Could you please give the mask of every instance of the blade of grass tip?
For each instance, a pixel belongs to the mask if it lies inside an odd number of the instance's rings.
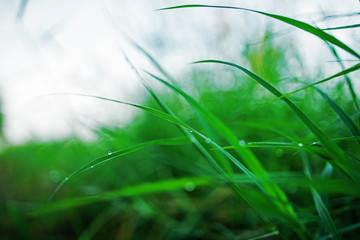
[[[308,85],[302,88],[296,90],[289,93],[287,93],[277,97],[278,98],[268,101],[270,102],[274,102],[298,92],[314,86],[328,81],[338,77],[343,76],[352,72],[356,71],[360,69],[360,63],[356,64],[351,67],[340,72],[322,80],[316,82]]]
[[[360,24],[353,24],[355,25],[350,25],[335,27],[328,28],[324,28],[322,29],[323,31],[328,30],[336,30],[345,29],[356,28],[360,27]]]
[[[21,20],[23,18],[26,8],[28,4],[28,0],[21,0],[20,3],[16,16],[16,17],[17,20]]]
[[[192,8],[196,7],[209,8],[215,8],[230,9],[239,10],[257,13],[283,22],[303,30],[325,41],[327,41],[341,48],[347,52],[351,54],[360,60],[360,55],[355,51],[351,48],[333,36],[327,33],[322,30],[304,22],[287,17],[283,16],[255,10],[251,9],[237,7],[229,6],[206,5],[193,4],[191,5],[183,5],[170,7],[159,9],[160,10],[167,10],[185,8]]]
[[[129,147],[124,149],[112,152],[108,152],[108,154],[97,158],[91,161],[78,169],[69,175],[60,183],[52,194],[49,200],[52,200],[63,185],[67,182],[73,177],[85,171],[92,169],[96,166],[104,163],[118,157],[128,154],[145,147],[155,145],[176,145],[181,144],[190,143],[190,141],[185,141],[188,139],[180,138],[173,138],[169,139],[158,139],[138,144]]]
[[[317,190],[313,187],[310,188],[314,200],[316,209],[318,213],[324,228],[333,238],[333,239],[340,240],[340,238],[337,232],[334,221],[333,220],[327,207],[326,206]],[[303,156],[304,167],[305,173],[310,180],[312,179],[310,167],[308,161],[305,154]]]
[[[241,156],[246,162],[249,167],[255,174],[253,174],[243,165],[229,153],[223,149],[213,141],[209,139],[212,144],[226,156],[240,169],[246,173],[252,175],[248,175],[252,178],[261,176],[262,177],[267,176],[267,172],[262,166],[258,159],[253,155],[253,153],[245,148],[241,148],[238,139],[230,129],[224,124],[215,116],[210,112],[201,106],[198,102],[185,92],[162,79],[152,74],[147,72],[151,76],[155,79],[159,81],[172,90],[184,97],[185,100],[199,113],[216,129],[227,138],[229,142],[237,146],[239,146],[240,148],[236,148]],[[280,211],[288,215],[292,220],[292,226],[297,226],[301,228],[302,225],[297,220],[296,214],[288,200],[285,194],[280,187],[273,183],[265,182],[262,183],[256,180],[260,188],[273,199],[277,201],[277,205]]]
[[[159,63],[152,55],[152,54],[147,51],[135,41],[132,38],[128,37],[128,39],[133,46],[145,55],[158,70],[163,74],[165,78],[172,82],[173,84],[177,84],[176,83],[174,79]]]
[[[336,113],[338,115],[345,125],[349,130],[354,137],[356,137],[360,136],[359,130],[353,121],[347,113],[335,102],[331,99],[328,95],[318,88],[314,87],[314,88],[324,99],[328,104]],[[360,141],[357,142],[360,144]]]
[[[358,170],[353,166],[346,156],[339,147],[339,146],[329,139],[329,137],[308,118],[296,105],[286,98],[281,98],[292,110],[299,118],[319,140],[331,155],[331,159],[329,159],[330,164],[342,175],[347,179],[351,181],[358,182],[360,174],[358,174]],[[202,60],[194,63],[213,63],[227,65],[238,69],[242,71],[252,78],[273,94],[278,97],[282,95],[278,90],[265,80],[260,77],[252,72],[236,64],[229,62],[217,60]]]

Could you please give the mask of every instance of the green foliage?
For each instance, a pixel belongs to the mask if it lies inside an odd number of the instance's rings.
[[[75,139],[43,143],[29,143],[23,146],[9,146],[0,156],[2,185],[0,193],[4,198],[0,205],[2,211],[0,227],[5,237],[28,239],[50,238],[71,239],[256,239],[357,239],[359,228],[359,165],[359,131],[355,120],[358,114],[352,104],[357,95],[347,74],[359,70],[358,64],[342,71],[323,80],[307,79],[312,82],[299,90],[302,94],[281,94],[290,86],[300,84],[295,77],[285,83],[280,80],[287,70],[287,47],[296,55],[291,45],[276,45],[266,32],[263,43],[257,46],[248,44],[243,54],[249,69],[225,60],[202,60],[193,65],[193,70],[180,81],[170,75],[152,55],[132,40],[132,45],[143,54],[162,75],[158,76],[149,72],[139,73],[131,61],[127,59],[150,95],[141,105],[103,97],[77,94],[73,97],[88,97],[117,104],[124,104],[142,111],[130,124],[122,128],[105,126],[97,131],[98,139],[94,142],[85,142]],[[334,47],[341,48],[354,56],[359,56],[354,50],[326,32],[306,23],[283,16],[242,8],[202,5],[186,5],[167,9],[198,7],[206,7],[249,11],[282,21],[316,36],[327,43],[339,61]],[[352,96],[344,97],[344,88],[324,89],[320,84],[344,75]],[[167,88],[163,91],[155,91],[152,86],[159,83]],[[283,101],[269,102],[274,96]],[[298,69],[307,77],[305,69]]]

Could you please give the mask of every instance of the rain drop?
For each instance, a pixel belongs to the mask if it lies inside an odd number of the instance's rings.
[[[92,169],[94,166],[91,166]]]
[[[194,131],[190,130],[189,132],[192,133]]]
[[[110,151],[109,150],[108,155],[111,155],[113,153]]]
[[[211,143],[211,139],[210,138],[206,138],[205,141],[207,143]]]
[[[69,178],[67,177],[66,176],[65,181],[68,181]]]
[[[243,140],[240,140],[239,143],[240,146],[243,146],[247,143]]]
[[[189,192],[194,191],[196,187],[194,183],[190,181],[188,183],[187,181],[184,185],[184,189]]]
[[[299,143],[298,145],[299,147],[303,147],[303,143]]]

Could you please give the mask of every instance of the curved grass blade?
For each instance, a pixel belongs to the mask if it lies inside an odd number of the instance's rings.
[[[111,200],[123,197],[129,197],[138,196],[146,194],[164,192],[178,190],[183,189],[186,184],[192,183],[194,187],[198,187],[214,183],[213,179],[209,177],[195,177],[191,178],[169,179],[162,181],[150,183],[146,183],[138,185],[126,187],[118,190],[103,193],[99,194],[82,197],[73,198],[45,204],[33,210],[28,214],[35,216],[67,209],[90,204],[101,201]]]
[[[329,105],[337,114],[354,137],[356,137],[360,136],[360,133],[357,127],[353,121],[347,113],[335,102],[325,93],[318,88],[315,87],[314,89],[322,96]]]
[[[256,195],[256,197],[249,197],[246,189],[241,189],[233,185],[229,185],[245,202],[255,209],[263,211],[261,204],[259,205],[260,199],[266,199],[270,198],[274,204],[272,205],[271,209],[276,212],[275,216],[281,217],[289,223],[300,236],[304,236],[304,234],[308,234],[306,230],[300,222],[282,190],[278,187],[276,187],[266,184],[262,185],[260,179],[261,176],[256,176],[227,151],[223,149],[216,143],[212,140],[175,117],[155,109],[139,105],[116,100],[93,95],[79,94],[52,94],[55,95],[69,95],[86,97],[90,97],[98,99],[127,105],[141,109],[156,116],[164,119],[188,130],[204,139],[206,143],[214,146],[232,162],[252,180],[262,192],[266,192],[269,193],[269,190],[276,191],[275,194],[267,196],[263,194],[253,192],[251,196]],[[227,180],[231,179],[227,174]],[[266,187],[268,191],[265,191],[264,187]]]
[[[286,98],[281,98],[293,111],[318,139],[331,155],[331,159],[329,159],[329,162],[342,176],[351,181],[357,182],[359,181],[358,177],[360,176],[357,169],[355,169],[342,151],[334,142],[330,140],[328,136],[309,119],[296,105]],[[214,63],[227,65],[238,69],[242,71],[259,83],[271,93],[278,97],[283,96],[280,92],[269,83],[252,72],[236,64],[229,62],[217,60],[202,60],[194,63]]]
[[[338,229],[337,233],[344,233],[352,231],[356,229],[360,228],[360,223],[358,223],[342,228]],[[330,234],[320,238],[319,240],[325,240],[332,239],[333,236]]]
[[[177,118],[173,116],[155,109],[140,105],[130,103],[112,99],[107,98],[93,95],[81,94],[51,94],[54,95],[69,95],[76,96],[89,97],[112,102],[123,104],[137,108],[145,111],[179,126],[195,134],[204,139],[206,144],[211,144],[221,151],[228,159],[232,161],[235,165],[256,182],[259,188],[263,189],[259,181],[254,175],[251,171],[250,171],[234,157],[229,153],[223,149],[216,143],[212,140],[198,131],[194,129],[182,121]]]
[[[243,190],[237,185],[232,181],[233,175],[233,171],[231,166],[227,160],[223,157],[227,153],[221,152],[222,154],[215,152],[218,162],[209,153],[193,135],[187,131],[180,127],[179,127],[183,134],[189,138],[193,143],[196,148],[200,153],[214,168],[216,170],[222,175],[226,177],[229,181],[228,185],[242,200],[250,206],[254,207],[253,199],[251,200],[247,198]],[[130,60],[125,56],[127,60],[134,70],[140,79],[142,83],[155,100],[165,112],[175,117],[176,116],[171,110],[151,88],[142,77],[137,70]],[[148,57],[155,67],[170,81],[175,85],[176,83],[174,80],[161,66],[152,56],[152,55],[134,41],[131,39],[129,39],[132,44],[139,50]],[[199,117],[200,121],[207,133],[211,138],[216,140],[216,136],[211,130],[208,125],[206,120],[202,118],[200,114],[195,114]],[[257,215],[265,224],[269,229],[276,229],[269,219],[256,209],[254,209]],[[283,215],[280,212],[279,216]],[[243,169],[240,165],[240,169]],[[259,185],[260,189],[262,187]],[[218,161],[220,164],[219,166]]]
[[[127,148],[120,150],[112,152],[110,152],[106,155],[97,158],[91,161],[69,175],[59,184],[53,193],[50,198],[50,200],[53,199],[56,194],[64,184],[68,181],[73,177],[87,170],[92,169],[96,166],[104,163],[118,157],[128,154],[145,147],[153,145],[176,145],[189,143],[191,142],[186,140],[188,139],[180,138],[173,138],[169,139],[159,139],[146,142],[131,146]]]
[[[353,84],[350,78],[346,73],[344,76],[344,77],[349,89],[354,105],[356,110],[359,111],[360,107],[358,101],[358,97],[354,89]],[[343,61],[339,56],[336,50],[332,45],[328,44],[327,44],[330,49],[332,53],[333,54],[340,65],[342,70],[345,70],[345,65],[344,67]]]
[[[37,216],[45,214],[91,204],[102,201],[107,201],[125,197],[131,197],[172,191],[183,190],[186,186],[190,184],[196,188],[204,186],[220,186],[226,184],[230,180],[223,176],[220,175],[216,176],[209,176],[187,177],[175,179],[169,179],[155,182],[145,183],[133,186],[129,186],[116,190],[93,195],[79,197],[62,200],[55,202],[51,202],[39,205],[31,209],[28,214],[32,216]],[[307,191],[311,187],[330,193],[341,194],[347,194],[353,196],[360,196],[360,190],[356,184],[350,184],[342,180],[320,179],[313,178],[310,182],[309,178],[299,174],[272,173],[269,178],[264,179],[264,180],[277,183],[282,185],[291,191],[296,187]],[[269,206],[268,199],[263,197],[263,195],[253,190],[248,190],[246,193],[253,196],[252,200],[258,198],[263,200],[261,201],[254,201],[258,207],[262,209]],[[234,175],[234,182],[242,184],[256,184],[247,175],[243,174]],[[271,210],[273,214],[277,214],[280,212]],[[264,203],[265,206],[259,206]]]
[[[314,187],[311,187],[310,189],[314,200],[316,209],[318,213],[324,228],[335,240],[339,240],[340,238],[337,233],[337,232],[334,221],[333,220],[328,209],[322,199],[322,198],[318,192]],[[311,181],[312,177],[310,168],[306,155],[303,158],[304,163],[304,167],[305,173]]]
[[[236,135],[223,123],[214,115],[209,111],[201,106],[198,102],[189,95],[183,91],[179,88],[160,78],[150,73],[147,73],[151,76],[175,92],[181,95],[192,107],[196,112],[200,113],[203,118],[207,121],[221,134],[232,144],[239,147],[236,149],[240,155],[254,174],[255,177],[259,178],[267,177],[268,175],[267,171],[263,167],[259,161],[252,152],[247,149],[240,146],[239,141]],[[273,183],[266,182],[262,182],[258,180],[261,185],[260,189],[261,189],[277,204],[275,204],[283,214],[287,215],[288,221],[292,222],[292,226],[303,228],[301,224],[297,219],[296,214],[289,202],[285,194],[280,187]],[[235,159],[231,161],[243,171],[244,166],[238,161]],[[219,150],[224,150],[219,146],[214,144]],[[225,151],[224,154],[227,156],[229,153]],[[231,155],[227,158],[231,159]]]
[[[211,165],[220,173],[224,174],[224,173],[232,175],[233,173],[232,169],[229,162],[220,154],[217,154],[218,159],[221,166],[218,165],[216,160],[211,156],[192,134],[180,127],[180,131],[192,141],[194,145]],[[157,102],[164,112],[172,116],[177,117],[168,106],[162,100],[150,87],[124,52],[123,53],[126,60],[134,71],[140,80],[143,85],[153,98]],[[161,73],[169,79],[170,78],[174,82],[175,82],[170,76],[152,56],[144,49],[128,36],[129,41],[139,50],[149,58],[149,59]],[[212,134],[209,136],[213,138]]]
[[[274,231],[269,233],[263,234],[259,236],[248,239],[249,240],[256,240],[263,239],[279,235],[280,233],[280,232],[276,230]]]
[[[323,31],[328,30],[336,30],[345,29],[356,28],[360,27],[360,24],[353,24],[355,25],[350,25],[335,27],[328,28],[324,28],[322,29]]]
[[[300,91],[304,90],[308,88],[333,79],[338,77],[343,76],[352,72],[356,71],[360,69],[360,63],[356,64],[351,67],[340,72],[322,80],[316,82],[308,85],[302,88],[296,90],[289,93],[284,94],[275,99],[269,101],[269,102],[273,102],[289,96]]]
[[[298,28],[303,30],[323,40],[331,43],[341,48],[359,59],[360,59],[360,55],[355,51],[351,48],[333,36],[327,33],[322,30],[304,22],[287,17],[268,13],[251,9],[236,7],[228,6],[208,5],[194,4],[189,5],[183,5],[170,7],[159,9],[160,10],[167,10],[183,8],[189,8],[198,7],[230,9],[247,11],[256,13],[264,15],[278,20]]]

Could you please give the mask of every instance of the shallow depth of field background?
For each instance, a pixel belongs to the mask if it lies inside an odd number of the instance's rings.
[[[333,239],[356,239],[360,230],[359,193],[328,165],[330,157],[326,149],[314,150],[310,147],[320,142],[282,101],[271,102],[275,97],[254,80],[237,69],[217,64],[190,64],[198,60],[215,59],[234,63],[247,68],[272,84],[283,93],[290,92],[339,72],[356,64],[360,60],[336,47],[341,64],[324,41],[304,31],[256,13],[226,9],[196,8],[156,11],[161,8],[195,2],[165,1],[113,1],[107,0],[77,1],[3,0],[0,6],[0,239],[256,239]],[[73,94],[94,95],[163,110],[143,85],[141,79],[145,80],[158,97],[163,100],[179,119],[201,133],[215,133],[211,140],[223,147],[231,145],[221,133],[215,131],[210,118],[199,119],[199,110],[193,109],[186,100],[147,73],[169,81],[189,95],[223,122],[239,140],[239,146],[249,148],[266,171],[285,193],[296,214],[295,220],[305,229],[289,226],[286,219],[269,210],[273,206],[255,190],[257,185],[245,181],[241,171],[231,164],[236,180],[256,202],[255,207],[239,197],[199,151],[175,124],[131,106]],[[327,99],[312,87],[288,97],[346,154],[357,170],[360,155],[356,132],[359,124],[359,113],[345,78],[341,76],[317,86],[355,123],[356,130],[351,131]],[[209,1],[203,4],[237,6],[285,16],[306,22],[321,29],[358,24],[360,5],[358,1],[215,1]],[[356,28],[327,31],[359,52],[360,30]],[[208,154],[221,163],[225,157],[208,141],[195,136]],[[78,174],[70,175],[94,159],[110,156],[124,150],[123,154],[93,166]],[[358,71],[347,75],[357,94],[360,89]],[[331,220],[319,215],[319,201],[323,204]],[[56,188],[67,179],[50,201],[61,205],[47,205]],[[238,159],[240,154],[230,147],[227,151]],[[309,168],[315,183],[309,183]],[[154,61],[161,65],[166,74],[157,67]],[[151,54],[153,61],[144,52]],[[332,231],[340,234],[331,236]],[[328,229],[334,225],[337,230]]]

